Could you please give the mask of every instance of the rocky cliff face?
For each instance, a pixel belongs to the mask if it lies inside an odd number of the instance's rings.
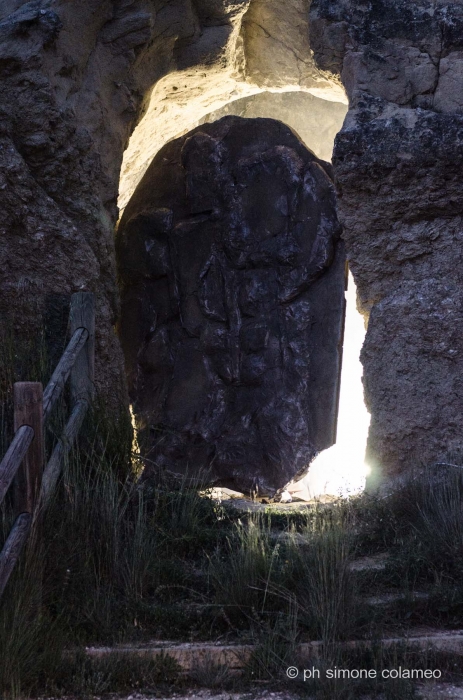
[[[118,393],[124,395],[122,358],[113,327],[117,312],[113,231],[117,214],[116,201],[118,176],[123,148],[136,112],[138,102],[133,75],[136,53],[152,34],[153,17],[149,12],[127,13],[129,3],[93,2],[64,3],[36,2],[2,2],[0,13],[0,203],[2,211],[0,226],[0,258],[3,274],[0,283],[0,311],[3,328],[13,323],[17,332],[29,335],[41,327],[50,306],[65,305],[71,293],[83,289],[96,292],[97,302],[97,375],[99,387],[116,402]]]
[[[311,39],[319,67],[342,77],[350,99],[350,109],[345,125],[337,138],[333,162],[339,195],[338,204],[350,264],[358,286],[360,307],[369,320],[367,337],[362,356],[366,397],[373,418],[369,443],[370,455],[393,475],[416,456],[420,459],[436,459],[444,450],[462,447],[463,393],[462,277],[463,203],[461,188],[463,165],[463,6],[462,2],[385,0],[372,3],[345,1],[314,0],[311,9]]]
[[[212,477],[222,485],[248,492],[255,488],[262,494],[273,494],[308,465],[317,452],[332,445],[335,439],[344,311],[345,259],[335,207],[335,194],[328,166],[310,153],[287,127],[273,120],[226,117],[213,124],[203,126],[164,147],[152,163],[126,209],[118,231],[118,262],[122,285],[121,335],[140,443],[150,462],[178,473],[210,468]]]

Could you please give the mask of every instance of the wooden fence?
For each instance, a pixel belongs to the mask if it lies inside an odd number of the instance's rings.
[[[22,549],[54,490],[64,460],[79,432],[93,395],[94,385],[94,336],[95,326],[94,295],[89,293],[77,293],[71,297],[70,318],[71,339],[44,392],[41,383],[31,382],[22,382],[14,384],[14,437],[0,465],[0,506],[9,488],[13,485],[13,498],[16,520],[0,554],[0,599],[19,558]],[[45,466],[45,448],[44,427],[63,391],[69,377],[72,409],[62,435],[56,444],[49,460]]]

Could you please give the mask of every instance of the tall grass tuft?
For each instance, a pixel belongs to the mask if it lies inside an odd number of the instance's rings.
[[[228,538],[226,548],[217,551],[210,561],[210,574],[215,590],[217,603],[225,608],[228,615],[239,627],[257,621],[273,625],[283,612],[288,620],[294,614],[298,620],[298,626],[308,632],[312,638],[320,639],[328,651],[339,641],[348,637],[356,623],[355,585],[349,566],[352,556],[352,537],[347,530],[344,510],[334,518],[332,512],[321,508],[317,515],[309,514],[304,525],[299,524],[299,532],[291,528],[278,535],[271,529],[271,517],[253,514],[246,522],[237,524],[234,533]]]
[[[17,697],[22,693],[51,690],[53,682],[71,682],[63,671],[62,651],[67,647],[143,639],[156,632],[155,613],[164,602],[166,589],[186,589],[191,567],[187,554],[198,549],[205,540],[204,531],[219,533],[217,509],[211,500],[202,498],[198,492],[205,485],[194,480],[167,480],[152,493],[149,487],[138,484],[135,468],[121,477],[121,465],[116,463],[113,448],[109,449],[101,428],[95,441],[92,437],[95,414],[81,446],[75,447],[65,465],[61,480],[45,514],[43,525],[43,547],[30,546],[6,590],[0,606],[0,696]],[[0,548],[11,526],[11,518],[3,508]],[[88,664],[82,666],[83,685],[99,684],[97,677],[87,678]],[[110,678],[119,677],[112,671]]]
[[[461,580],[463,573],[463,461],[454,456],[442,463],[423,466],[410,471],[402,481],[399,487],[380,497],[360,499],[359,520],[371,547],[390,551],[389,569],[396,571],[396,583],[401,583],[406,579],[412,586],[426,581],[440,583],[445,580],[456,583]]]
[[[295,594],[299,604],[299,618],[315,638],[321,640],[325,654],[330,655],[339,641],[347,639],[353,632],[357,620],[356,609],[355,582],[349,567],[352,557],[352,538],[342,522],[319,521],[318,527],[306,533],[308,545],[304,548],[293,546],[292,558],[296,561]]]
[[[60,665],[64,641],[64,636],[59,615],[51,615],[48,610],[48,605],[53,604],[54,596],[48,587],[41,585],[42,561],[35,547],[27,546],[21,564],[14,573],[0,606],[0,697],[11,698],[21,697],[26,692],[37,691],[44,685],[48,676],[53,676]]]
[[[426,566],[431,566],[436,573],[445,572],[459,580],[463,575],[463,465],[452,464],[424,468],[420,475],[411,482],[408,496],[411,504],[409,518],[417,544],[417,548]]]
[[[217,551],[210,560],[210,574],[216,593],[217,604],[225,606],[228,614],[236,621],[247,622],[257,615],[262,614],[272,601],[272,597],[268,589],[281,579],[282,569],[281,546],[272,539],[269,519],[259,514],[254,514],[244,523],[239,521],[228,538],[225,548]]]

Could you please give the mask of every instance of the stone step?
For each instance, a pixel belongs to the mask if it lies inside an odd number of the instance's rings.
[[[430,594],[423,591],[395,592],[385,592],[381,594],[362,598],[362,602],[366,605],[373,607],[385,607],[392,606],[398,603],[407,601],[411,603],[424,602],[428,601],[430,598]]]
[[[285,513],[289,514],[294,513],[302,513],[310,511],[317,503],[316,501],[312,502],[293,502],[288,504],[267,502],[254,501],[244,498],[234,498],[221,503],[225,503],[230,507],[232,507],[240,512],[247,513],[269,513],[267,512]]]
[[[176,643],[155,641],[145,645],[121,645],[109,647],[86,647],[87,656],[97,659],[106,657],[113,654],[154,659],[162,655],[168,655],[176,660],[183,671],[187,673],[193,669],[206,663],[225,666],[232,671],[243,669],[250,658],[255,647],[251,644],[241,645],[226,645],[210,643]],[[420,628],[415,630],[406,636],[389,637],[382,640],[383,647],[402,645],[426,651],[434,650],[463,656],[463,630],[453,631],[447,631]],[[320,655],[321,647],[321,642],[315,641],[298,645],[297,658],[305,659],[316,658]],[[355,640],[343,643],[344,648],[352,648],[364,646],[368,642]]]
[[[376,571],[384,571],[386,568],[389,555],[386,551],[378,554],[359,558],[352,561],[349,567],[351,571],[355,572]]]

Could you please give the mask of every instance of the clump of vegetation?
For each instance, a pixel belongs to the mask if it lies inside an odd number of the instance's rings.
[[[237,688],[240,683],[267,682],[321,700],[347,700],[364,696],[404,700],[415,697],[415,687],[408,680],[363,682],[329,678],[300,684],[286,680],[286,668],[296,662],[301,643],[318,641],[316,665],[320,670],[336,667],[384,668],[386,664],[409,662],[408,651],[382,647],[376,640],[393,629],[395,637],[412,624],[433,619],[440,624],[460,624],[463,607],[463,512],[463,471],[454,460],[453,466],[423,469],[412,475],[399,491],[385,496],[364,496],[291,514],[273,508],[261,513],[243,514],[208,497],[208,473],[180,478],[160,471],[148,481],[140,481],[141,462],[132,451],[132,428],[126,416],[111,416],[97,400],[86,420],[79,443],[71,452],[56,490],[44,516],[40,540],[30,541],[0,603],[0,697],[13,698],[40,693],[94,695],[111,691],[146,690],[186,682],[172,658],[90,657],[81,650],[90,645],[141,642],[154,638],[186,641],[219,639],[252,643],[254,651],[243,660],[245,671],[241,680],[210,658],[194,671],[189,681],[212,688]],[[388,553],[383,569],[354,570],[351,563],[361,555]],[[7,407],[11,397],[10,381],[22,379],[17,356],[15,368],[1,376],[0,401]],[[368,596],[392,589],[407,595],[391,605],[370,605]],[[65,396],[48,433],[48,451],[52,448],[65,416]],[[0,510],[0,548],[12,524],[8,501]],[[43,353],[32,378],[47,380]],[[424,587],[429,597],[417,600],[412,596],[419,585]],[[346,645],[349,640],[364,641],[364,647]],[[422,653],[413,660],[415,667],[425,661]],[[453,660],[446,668],[454,674]],[[303,668],[312,660],[300,660]],[[3,436],[12,431],[3,426]]]
[[[40,559],[32,548],[28,547],[23,557],[21,565],[14,578],[0,607],[0,697],[19,697],[30,689],[44,684],[48,675],[53,676],[62,663],[62,652],[67,640],[57,618],[49,614],[47,608],[49,592],[41,586],[42,567]]]
[[[365,529],[375,522],[373,505],[368,512],[362,500],[317,507],[284,526],[279,514],[277,528],[272,527],[272,514],[238,514],[204,496],[205,481],[159,475],[155,484],[140,484],[136,476],[139,470],[126,447],[115,450],[104,431],[105,421],[94,414],[89,420],[82,443],[71,454],[44,520],[42,547],[29,547],[0,604],[0,688],[5,697],[18,697],[22,693],[92,693],[154,687],[162,674],[168,684],[170,665],[139,667],[137,662],[91,659],[74,651],[91,644],[141,641],[154,638],[202,639],[227,638],[254,644],[254,652],[245,662],[245,682],[264,681],[285,685],[285,669],[295,661],[301,641],[319,640],[318,665],[319,669],[351,665],[353,652],[346,640],[379,638],[390,610],[382,617],[367,611],[365,626],[364,582],[350,564],[365,544]],[[409,682],[362,684],[326,678],[320,684],[304,684],[304,694],[318,699],[354,698],[368,692],[372,697],[413,698],[414,688]],[[390,501],[391,532],[396,526],[396,539],[389,542],[390,551],[423,534],[417,523],[430,522],[437,494],[414,497],[409,493],[409,530],[397,515],[404,505]],[[235,687],[237,680],[213,661],[196,670],[192,681],[210,687]],[[383,656],[365,660],[377,669],[383,663]],[[390,569],[373,576],[393,580]],[[370,590],[378,590],[379,578],[369,580]],[[375,533],[370,530],[368,543],[371,551]],[[8,518],[4,509],[4,538]],[[175,683],[182,682],[182,675],[177,673]]]
[[[274,610],[282,601],[275,601],[269,586],[273,586],[278,582],[281,586],[288,575],[287,566],[288,562],[284,557],[280,543],[272,539],[271,518],[257,514],[239,521],[227,538],[225,547],[216,550],[210,560],[210,574],[214,589],[217,604],[223,606],[231,620],[249,625],[249,621],[262,614],[273,604]]]
[[[179,598],[190,602],[198,599],[196,566],[205,555],[202,550],[204,543],[221,537],[219,530],[220,521],[215,503],[198,495],[204,484],[190,480],[173,485],[171,479],[160,480],[154,492],[138,484],[135,469],[129,464],[125,464],[125,479],[120,459],[130,453],[125,449],[116,450],[104,434],[104,419],[89,418],[82,445],[73,450],[63,472],[61,481],[44,517],[40,548],[32,542],[20,566],[13,576],[0,603],[0,690],[13,694],[42,690],[56,674],[64,648],[89,644],[139,640],[163,633],[163,627],[172,634],[172,621],[158,614]],[[0,541],[1,547],[11,526],[11,517],[4,508]],[[185,618],[179,615],[180,633],[185,631]]]
[[[210,560],[210,573],[217,603],[222,606],[232,623],[247,627],[255,622],[265,623],[282,613],[289,619],[295,609],[300,630],[311,638],[321,639],[326,646],[349,635],[355,625],[356,609],[354,592],[355,586],[349,567],[353,554],[352,536],[348,535],[344,511],[336,512],[322,507],[314,508],[302,523],[299,518],[297,531],[290,522],[287,530],[279,533],[273,530],[271,514],[254,514],[236,525],[225,546],[214,553]]]
[[[322,642],[325,653],[329,654],[338,641],[354,636],[359,613],[355,590],[355,579],[349,567],[353,557],[353,549],[352,538],[344,518],[320,517],[319,521],[307,536],[308,544],[306,548],[297,547],[292,539],[293,560],[295,564],[294,579],[297,583],[294,593],[299,605],[301,621],[311,633],[312,638],[318,639]]]
[[[237,677],[227,665],[216,662],[210,655],[206,655],[204,659],[200,662],[190,671],[189,678],[192,682],[203,688],[215,689],[220,691],[227,690],[232,690],[235,686],[239,685],[239,680]]]
[[[140,656],[128,657],[124,654],[112,653],[100,658],[93,658],[81,652],[67,658],[67,663],[59,668],[53,679],[53,693],[62,694],[71,692],[78,697],[99,695],[110,692],[115,688],[121,692],[128,691],[153,692],[164,687],[174,687],[178,685],[181,678],[181,670],[176,660],[166,654],[161,654],[154,658]]]
[[[252,681],[270,681],[277,682],[283,678],[287,668],[292,665],[297,657],[297,644],[299,635],[297,615],[297,606],[293,600],[293,605],[289,605],[274,616],[263,621],[258,619],[253,626],[251,638],[254,646],[250,657],[244,660],[244,669],[245,678]]]
[[[391,575],[395,570],[397,582],[403,582],[404,578],[412,582],[436,582],[440,585],[445,581],[457,582],[463,575],[463,460],[454,456],[445,462],[421,467],[410,472],[399,488],[381,497],[363,496],[352,504],[359,523],[363,524],[358,543],[364,554],[381,550],[389,552],[388,568]]]

